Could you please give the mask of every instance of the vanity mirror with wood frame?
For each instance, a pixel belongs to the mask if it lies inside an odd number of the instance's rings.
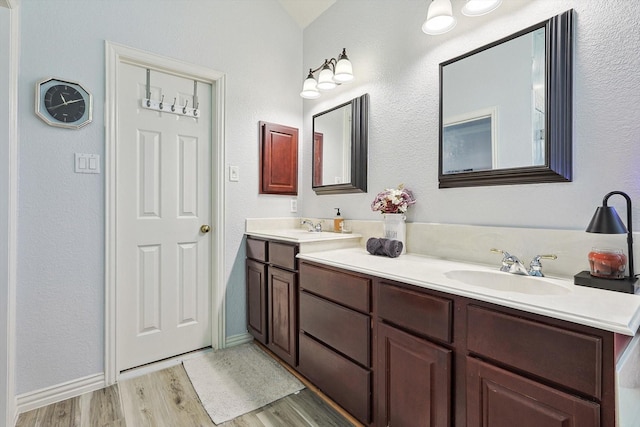
[[[316,194],[335,194],[361,192],[367,192],[368,117],[369,94],[365,94],[359,97],[313,116],[313,150],[312,187]]]
[[[439,188],[443,188],[572,181],[572,71],[573,9],[564,13],[507,37],[440,64]]]

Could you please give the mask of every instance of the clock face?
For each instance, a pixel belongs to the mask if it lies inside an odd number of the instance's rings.
[[[73,87],[63,84],[59,84],[49,88],[46,93],[44,99],[44,105],[47,110],[53,119],[66,123],[74,123],[80,120],[83,116],[86,110],[86,102],[81,93]]]
[[[78,129],[86,125],[92,121],[92,96],[83,86],[76,82],[52,78],[48,78],[37,83],[36,92],[35,112],[44,122],[52,126],[74,129]]]

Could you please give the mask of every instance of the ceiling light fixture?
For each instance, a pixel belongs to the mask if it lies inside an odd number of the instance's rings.
[[[320,91],[325,91],[333,89],[338,85],[352,81],[354,77],[351,63],[346,53],[346,49],[343,48],[342,54],[338,55],[338,59],[332,58],[328,60],[326,58],[324,63],[315,69],[309,69],[309,73],[303,84],[303,89],[299,96],[308,99],[315,99],[321,96]],[[320,71],[317,82],[313,73]]]
[[[433,0],[429,6],[426,20],[425,21],[422,26],[422,31],[427,34],[432,35],[437,35],[445,33],[449,31],[455,27],[457,21],[452,12],[452,6],[450,0]]]
[[[462,13],[467,16],[480,16],[491,12],[500,6],[503,0],[467,0],[466,4],[462,9]]]

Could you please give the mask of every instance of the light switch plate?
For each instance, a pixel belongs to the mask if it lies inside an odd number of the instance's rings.
[[[240,181],[239,180],[239,167],[237,166],[229,166],[229,181],[236,182]]]
[[[75,153],[75,172],[77,173],[100,174],[100,156],[96,154]]]
[[[296,200],[295,198],[290,200],[290,212],[292,213],[296,213],[298,208],[297,199]]]

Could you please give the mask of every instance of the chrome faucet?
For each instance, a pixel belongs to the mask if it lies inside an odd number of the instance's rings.
[[[550,259],[554,260],[558,257],[555,255],[551,254],[549,255],[538,255],[534,257],[529,266],[530,268],[528,273],[530,276],[543,277],[542,269],[542,265],[539,259]]]
[[[301,220],[301,225],[308,225],[312,228],[309,229],[310,232],[322,232],[322,221],[320,221],[316,224],[314,225],[312,221],[306,219],[302,219],[304,220]]]
[[[513,274],[534,276],[539,277],[543,277],[541,259],[557,259],[557,255],[538,255],[534,257],[529,266],[528,270],[520,260],[516,256],[512,255],[505,251],[498,249],[491,249],[491,252],[503,254],[502,264],[499,271],[507,272]]]

